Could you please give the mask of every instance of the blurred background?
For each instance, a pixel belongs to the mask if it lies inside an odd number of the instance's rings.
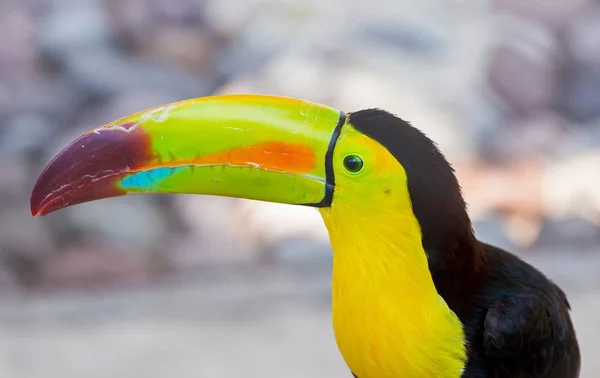
[[[212,197],[188,196],[153,196],[113,199],[77,206],[40,219],[31,219],[28,199],[34,181],[50,158],[79,134],[130,113],[172,101],[221,93],[262,93],[299,97],[351,111],[369,107],[382,107],[412,122],[433,138],[456,167],[479,238],[516,252],[558,282],[568,292],[583,353],[583,378],[600,377],[600,293],[600,5],[599,0],[308,0],[0,0],[0,377],[11,378],[307,377],[350,377],[335,345],[330,322],[330,286],[331,252],[320,216],[312,209]]]

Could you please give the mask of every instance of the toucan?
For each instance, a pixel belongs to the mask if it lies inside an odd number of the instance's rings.
[[[33,187],[30,204],[33,216],[45,215],[69,206],[110,197],[147,193],[180,193],[225,196],[313,207],[320,211],[333,249],[332,296],[332,323],[337,346],[353,377],[362,378],[577,378],[580,371],[580,353],[566,294],[545,275],[513,254],[477,239],[454,170],[434,142],[407,121],[378,107],[348,113],[302,99],[252,94],[231,94],[189,99],[138,112],[92,130],[76,139],[48,163]]]

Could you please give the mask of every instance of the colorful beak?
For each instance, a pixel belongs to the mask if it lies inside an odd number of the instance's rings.
[[[31,199],[31,211],[34,216],[47,214],[69,206],[100,199],[138,193],[179,193],[227,196],[273,202],[321,207],[330,205],[334,187],[331,157],[339,131],[345,120],[344,112],[301,100],[257,95],[229,95],[187,100],[150,109],[118,120],[93,130],[75,140],[55,157],[41,174],[34,187]]]

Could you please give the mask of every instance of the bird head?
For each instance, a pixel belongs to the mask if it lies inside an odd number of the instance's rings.
[[[468,222],[459,188],[451,168],[433,142],[407,122],[387,112],[375,108],[347,114],[329,107],[302,100],[260,95],[223,95],[187,100],[152,108],[120,119],[90,131],[78,138],[60,152],[44,169],[34,187],[31,198],[31,211],[34,216],[44,215],[69,206],[105,198],[144,193],[178,193],[226,196],[320,208],[327,223],[351,214],[343,211],[332,213],[331,208],[354,209],[352,216],[363,215],[370,220],[381,210],[412,212],[421,226],[424,247],[434,250],[453,229],[465,226]]]

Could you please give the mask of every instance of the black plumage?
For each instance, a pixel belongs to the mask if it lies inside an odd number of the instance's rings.
[[[423,247],[428,256],[429,267],[437,290],[463,323],[468,344],[468,361],[462,378],[577,378],[580,370],[580,351],[570,315],[570,305],[563,291],[539,271],[509,252],[481,242],[476,239],[454,171],[433,141],[407,122],[383,110],[370,109],[348,114],[349,122],[359,131],[376,140],[390,151],[405,169],[414,213],[421,227]]]

